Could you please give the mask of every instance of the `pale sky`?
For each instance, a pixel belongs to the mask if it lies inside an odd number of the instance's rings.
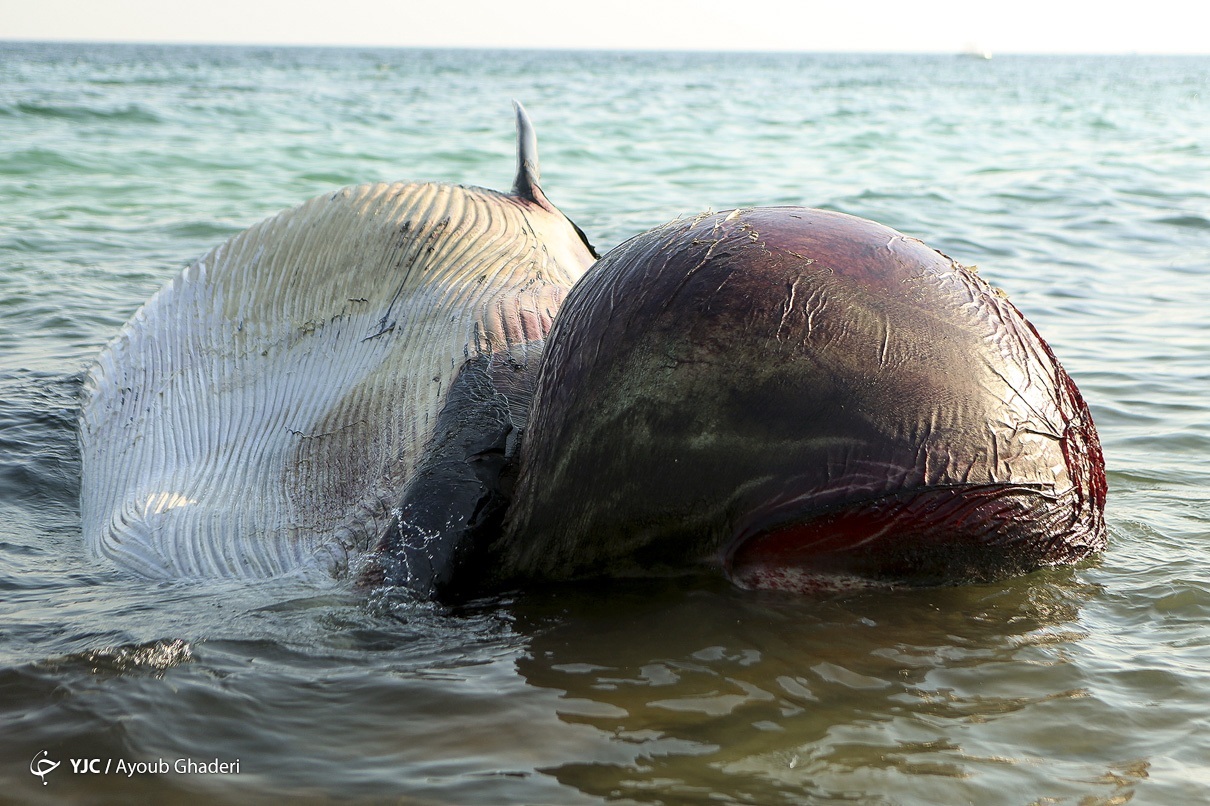
[[[973,46],[996,53],[1210,53],[1210,4],[1202,0],[1149,0],[1140,3],[1051,0],[699,0],[600,0],[588,3],[571,0],[0,0],[0,39],[84,41],[623,49],[656,49],[905,52],[959,52]]]

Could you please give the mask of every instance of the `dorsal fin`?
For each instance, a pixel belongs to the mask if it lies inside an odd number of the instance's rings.
[[[517,100],[512,101],[516,112],[517,142],[517,172],[512,192],[519,197],[541,204],[546,200],[540,188],[540,169],[536,133],[524,108]]]
[[[517,172],[512,192],[515,196],[534,203],[548,211],[566,219],[580,238],[594,259],[600,257],[583,231],[552,204],[545,195],[540,186],[540,169],[536,134],[532,124],[522,104],[514,99],[513,103],[516,113],[517,139]]]

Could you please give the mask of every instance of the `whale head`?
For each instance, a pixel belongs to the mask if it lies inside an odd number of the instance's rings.
[[[745,587],[806,588],[852,580],[923,584],[985,579],[1078,560],[1105,546],[1103,458],[1088,408],[1045,342],[1010,302],[971,271],[914,239],[869,221],[833,212],[787,207],[739,210],[678,220],[632,239],[606,254],[573,289],[559,314],[544,354],[504,534],[497,547],[502,573],[522,580],[655,573],[714,566]]]

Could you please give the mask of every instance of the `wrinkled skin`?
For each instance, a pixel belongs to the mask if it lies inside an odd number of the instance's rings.
[[[714,565],[744,586],[802,588],[847,577],[924,584],[986,579],[1080,560],[1105,547],[1103,458],[1088,408],[1049,348],[1016,308],[970,271],[916,240],[864,219],[806,208],[757,208],[672,222],[620,245],[597,263],[567,297],[548,340],[502,536],[492,548],[495,583],[678,572]]]

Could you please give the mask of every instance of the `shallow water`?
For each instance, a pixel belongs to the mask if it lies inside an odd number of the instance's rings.
[[[1210,137],[1210,58],[998,57],[989,63],[943,56],[530,53],[0,44],[0,781],[15,802],[392,800],[413,804],[748,803],[1192,803],[1210,795],[1210,470]],[[739,591],[712,580],[663,581],[542,591],[447,609],[380,594],[365,598],[337,582],[147,583],[86,555],[79,530],[74,414],[85,366],[145,298],[200,253],[253,222],[335,186],[379,179],[431,179],[506,188],[514,175],[510,97],[526,102],[541,139],[544,188],[602,250],[675,216],[750,204],[809,204],[872,218],[925,240],[1003,287],[1052,345],[1093,409],[1109,465],[1109,551],[1087,564],[987,585],[810,597]],[[238,774],[117,773],[115,765],[160,761],[239,762]],[[73,773],[71,759],[99,759],[100,773]],[[61,763],[43,779],[30,771],[41,758]]]

